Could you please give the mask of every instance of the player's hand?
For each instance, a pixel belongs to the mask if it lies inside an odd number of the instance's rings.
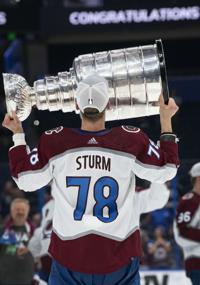
[[[173,98],[169,98],[168,104],[165,104],[164,101],[162,94],[159,99],[160,113],[161,132],[162,133],[168,132],[172,132],[172,120],[171,120],[174,115],[175,115],[179,108],[176,104],[174,99]]]
[[[173,98],[169,98],[168,104],[166,104],[165,105],[164,100],[162,95],[160,95],[159,100],[160,112],[160,116],[167,119],[170,119],[175,115],[179,108],[176,103],[174,99]]]
[[[20,121],[15,112],[12,112],[12,118],[8,115],[10,114],[6,114],[3,121],[2,126],[8,129],[13,132],[13,134],[19,133],[23,133],[24,132],[22,126],[21,122]]]

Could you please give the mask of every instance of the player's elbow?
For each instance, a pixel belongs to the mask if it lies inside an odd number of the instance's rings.
[[[175,167],[171,167],[165,166],[160,172],[159,169],[156,175],[155,174],[155,179],[151,181],[153,182],[157,182],[156,183],[162,184],[173,179],[176,176],[177,172],[177,168]]]
[[[26,192],[32,192],[37,190],[43,186],[39,187],[38,188],[36,184],[35,186],[35,183],[28,182],[27,184],[27,181],[22,177],[23,178],[18,178],[18,179],[14,177],[13,178],[17,185],[20,190],[22,190]]]
[[[168,172],[169,173],[165,176],[168,176],[168,180],[167,178],[165,182],[172,179],[176,176],[177,172],[177,168],[175,167],[169,167]]]
[[[156,203],[156,209],[160,209],[164,207],[165,207],[169,200],[170,192],[165,184],[161,184],[153,183],[151,185],[151,195],[149,200],[151,201],[155,201],[153,202]]]
[[[163,197],[161,200],[160,198],[159,205],[158,209],[160,209],[164,207],[165,207],[168,202],[169,198],[169,195],[165,195],[167,196],[163,196]]]

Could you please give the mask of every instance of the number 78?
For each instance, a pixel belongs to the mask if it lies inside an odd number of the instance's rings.
[[[117,218],[118,214],[117,204],[116,201],[118,197],[119,190],[119,186],[117,182],[113,177],[105,176],[100,178],[95,182],[93,192],[94,198],[96,202],[93,209],[93,215],[97,217],[101,222],[108,223],[113,221]],[[74,220],[82,220],[84,214],[86,209],[88,198],[88,194],[90,187],[91,177],[78,177],[66,177],[66,187],[78,187],[78,194],[76,207],[74,211]],[[109,188],[109,195],[105,198],[104,191],[105,186]],[[106,216],[104,215],[103,210],[106,206],[108,209],[108,215]]]

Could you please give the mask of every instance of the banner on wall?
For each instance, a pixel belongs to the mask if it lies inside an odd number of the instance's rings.
[[[68,23],[75,26],[80,25],[86,26],[87,25],[107,25],[114,24],[112,25],[122,24],[120,25],[126,24],[130,24],[151,23],[155,22],[160,23],[168,22],[191,21],[196,21],[200,19],[200,6],[189,6],[187,7],[167,7],[147,9],[134,9],[99,11],[74,11],[69,14],[68,19]]]
[[[165,5],[153,4],[150,1],[144,5],[143,3],[139,4],[134,3],[125,7],[115,5],[114,8],[102,7],[95,8],[83,7],[79,7],[79,9],[74,9],[57,5],[53,6],[37,7],[28,6],[20,7],[20,6],[5,8],[0,8],[0,32],[8,32],[10,31],[26,33],[30,32],[35,33],[41,33],[44,37],[53,36],[66,36],[72,34],[77,37],[81,34],[87,36],[88,33],[98,34],[99,38],[104,33],[110,34],[111,33],[119,36],[119,31],[127,33],[127,38],[131,34],[138,34],[142,35],[149,32],[154,33],[156,38],[160,31],[165,34],[165,38],[170,37],[170,32],[177,33],[177,36],[182,37],[190,36],[195,33],[199,35],[200,23],[200,4],[193,0],[179,3]]]
[[[111,31],[119,33],[119,30],[130,31],[133,33],[139,31],[149,30],[153,31],[162,30],[174,30],[176,28],[179,34],[184,28],[184,34],[187,34],[187,28],[198,29],[200,28],[200,6],[196,5],[190,5],[182,6],[177,6],[172,7],[164,6],[159,7],[135,8],[134,7],[121,9],[90,9],[86,8],[81,10],[70,10],[66,8],[57,8],[53,9],[49,7],[45,10],[41,19],[43,32],[50,34],[57,33],[57,35],[79,32],[84,33],[96,31],[108,32]]]
[[[185,271],[181,270],[142,270],[140,271],[141,281],[141,285],[176,285],[180,284],[181,285],[192,285],[190,281],[191,280],[187,278],[185,274]]]

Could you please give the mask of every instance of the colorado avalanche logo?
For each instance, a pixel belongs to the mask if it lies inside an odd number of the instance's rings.
[[[34,165],[38,162],[39,162],[38,154],[38,150],[39,149],[35,148],[31,151],[30,156],[30,162],[33,166]]]
[[[58,127],[47,131],[45,131],[46,136],[47,135],[51,135],[55,133],[59,133],[60,132],[64,129],[63,126]]]
[[[122,129],[126,131],[127,132],[132,133],[136,133],[140,132],[140,128],[139,128],[132,126],[122,126]]]

